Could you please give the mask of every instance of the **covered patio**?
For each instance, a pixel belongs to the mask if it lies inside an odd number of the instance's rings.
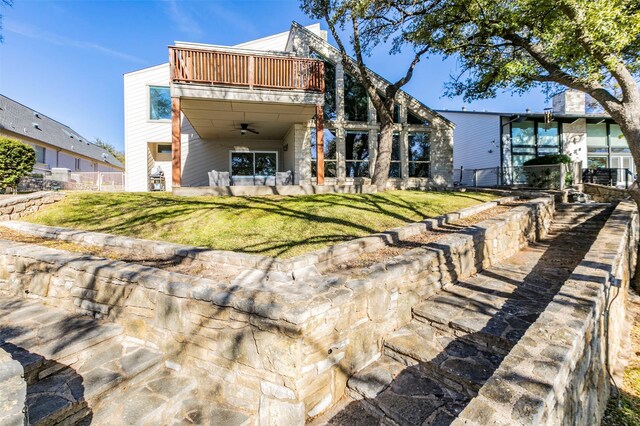
[[[234,193],[231,187],[244,187],[245,192],[263,192],[264,188],[312,182],[301,182],[301,175],[310,175],[304,169],[303,150],[309,150],[310,131],[314,131],[318,169],[314,184],[324,185],[323,113],[324,91],[323,62],[314,59],[285,56],[270,56],[240,49],[219,48],[215,50],[179,45],[170,48],[172,141],[171,152],[171,180],[174,193],[193,193],[196,187],[202,192]],[[252,191],[248,187],[263,188]]]

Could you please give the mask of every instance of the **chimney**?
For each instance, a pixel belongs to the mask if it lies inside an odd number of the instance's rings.
[[[563,114],[585,114],[586,110],[586,99],[584,93],[576,90],[569,89],[556,94],[552,97],[553,111],[554,113]]]

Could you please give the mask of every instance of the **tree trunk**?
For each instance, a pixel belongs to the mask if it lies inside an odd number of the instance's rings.
[[[372,178],[372,184],[376,186],[377,191],[381,192],[385,191],[389,173],[393,138],[393,121],[384,118],[384,114],[381,118],[380,129],[380,136],[377,150],[377,154],[374,166],[374,172]]]
[[[637,175],[640,171],[640,99],[637,97],[635,102],[629,102],[624,105],[624,113],[619,117],[613,117],[620,126],[621,130],[627,141],[635,166]],[[640,212],[640,182],[636,179],[628,190],[630,195],[637,205]]]

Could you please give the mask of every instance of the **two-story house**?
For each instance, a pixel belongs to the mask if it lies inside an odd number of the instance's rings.
[[[228,173],[228,185],[274,185],[276,172],[291,172],[294,185],[349,185],[365,183],[372,174],[375,160],[379,128],[376,112],[363,87],[343,67],[339,51],[327,41],[327,34],[317,24],[306,27],[293,23],[289,31],[230,47],[179,42],[169,48],[170,62],[124,74],[125,139],[127,191],[147,191],[150,174],[159,169],[164,171],[168,189],[181,194],[180,188],[210,186],[209,171]],[[397,187],[447,186],[452,184],[453,124],[406,93],[397,94],[396,121],[389,186]],[[372,71],[372,76],[382,92],[388,82]]]

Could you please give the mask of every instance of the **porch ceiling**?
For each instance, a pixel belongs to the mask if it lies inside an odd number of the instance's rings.
[[[276,103],[254,102],[245,102],[225,100],[199,99],[189,99],[181,98],[181,109],[200,137],[204,139],[220,139],[229,140],[236,139],[275,140],[282,139],[293,123],[307,123],[315,114],[315,105],[300,105]],[[248,123],[249,127],[256,130],[259,134],[248,132],[243,135],[239,132],[241,123]]]

